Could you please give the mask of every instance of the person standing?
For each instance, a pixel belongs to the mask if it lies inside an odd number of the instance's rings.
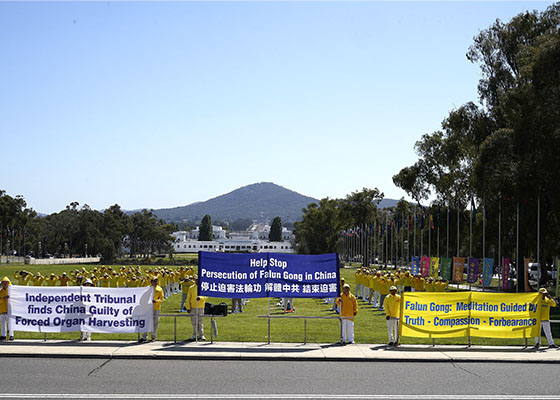
[[[189,277],[185,278],[183,278],[181,282],[182,284],[182,297],[181,301],[180,312],[182,312],[186,311],[185,305],[189,289],[193,284],[193,280]]]
[[[8,306],[9,292],[8,288],[11,283],[10,279],[8,277],[4,277],[1,282],[0,295],[0,317],[1,333],[0,340],[6,340],[6,329],[8,332],[10,341],[14,341],[13,330],[10,329],[10,325],[7,313],[8,313]]]
[[[358,314],[358,309],[356,297],[350,292],[350,285],[346,284],[343,287],[343,291],[341,297],[336,301],[340,308],[342,337],[341,339],[343,344],[350,343],[354,343],[354,317]]]
[[[187,312],[192,315],[191,318],[191,322],[193,329],[193,335],[187,340],[189,341],[200,340],[205,341],[203,324],[204,306],[206,301],[206,297],[198,296],[198,277],[196,274],[193,279],[195,283],[190,288],[187,295],[187,300],[186,304]]]
[[[548,292],[546,288],[540,288],[538,292],[542,295],[541,306],[541,326],[544,331],[550,348],[559,348],[555,344],[552,335],[550,325],[550,307],[556,307],[556,302],[552,298]],[[539,335],[535,339],[535,349],[539,349],[541,340],[540,333],[541,329],[539,329]]]
[[[162,303],[164,299],[164,295],[163,290],[158,284],[158,278],[154,276],[151,280],[151,284],[154,289],[153,302],[153,328],[151,334],[151,342],[155,341],[157,337],[157,331],[159,323],[160,308]],[[139,342],[146,342],[147,340],[148,332],[144,332]]]
[[[91,341],[91,332],[83,332],[82,330],[80,337],[80,341]],[[92,280],[88,278],[89,279],[86,279],[82,286],[91,287],[95,286],[94,285]]]
[[[386,316],[388,331],[389,342],[389,346],[398,346],[398,325],[400,314],[400,306],[401,296],[397,294],[397,287],[392,285],[389,289],[389,295],[385,299],[385,304]]]

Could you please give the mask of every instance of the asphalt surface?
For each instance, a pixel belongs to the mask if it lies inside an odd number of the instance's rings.
[[[335,396],[349,398],[427,398],[475,398],[560,398],[560,365],[554,364],[455,363],[381,362],[362,363],[345,361],[333,362],[248,361],[160,360],[9,358],[0,362],[1,390],[0,398],[35,397],[66,398],[101,395],[93,398],[148,397],[175,398],[196,396],[200,398],[322,398]]]

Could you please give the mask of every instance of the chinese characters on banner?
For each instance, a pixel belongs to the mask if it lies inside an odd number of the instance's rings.
[[[199,293],[203,296],[230,298],[289,297],[312,298],[338,297],[340,293],[340,285],[338,255],[334,253],[321,255],[303,255],[272,253],[244,254],[199,252]]]

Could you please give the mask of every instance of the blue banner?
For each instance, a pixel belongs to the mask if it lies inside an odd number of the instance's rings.
[[[411,266],[411,274],[414,275],[418,274],[419,272],[419,266],[420,258],[418,257],[412,257]]]
[[[486,287],[490,286],[490,285],[492,281],[493,272],[494,260],[493,258],[484,258],[483,271],[483,286]]]
[[[259,253],[249,254],[227,253],[199,252],[199,264],[198,273],[199,295],[204,296],[223,298],[252,298],[275,297],[313,298],[340,297],[340,283],[338,257],[336,253],[320,255],[303,255],[272,253]]]

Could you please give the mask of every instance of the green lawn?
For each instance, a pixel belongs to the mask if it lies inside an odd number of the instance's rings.
[[[224,318],[216,319],[219,331],[219,341],[242,341],[263,342],[267,340],[267,318],[258,318],[258,316],[267,314],[269,300],[265,299],[251,299],[243,313],[231,314]],[[387,328],[384,314],[359,301],[359,312],[355,320],[355,339],[357,343],[385,343],[387,339]],[[271,342],[304,342],[304,319],[271,319]],[[330,343],[339,341],[339,320],[325,320],[309,319],[307,323],[307,342]],[[337,316],[330,310],[330,304],[324,304],[322,299],[295,299],[295,313],[287,315],[304,316]],[[70,266],[0,265],[0,274],[12,278],[14,271],[24,268],[32,272],[40,271],[44,276],[53,272],[58,274],[83,267],[75,265]],[[158,340],[173,340],[174,324],[174,317],[161,317],[158,334]],[[526,342],[522,339],[498,339],[472,338],[471,344],[500,345],[522,345]],[[177,322],[177,340],[183,340],[191,336],[192,330],[189,318],[178,317]],[[179,313],[181,293],[169,297],[162,305],[162,313]],[[92,340],[111,339],[133,340],[137,338],[136,334],[94,334]],[[48,333],[48,339],[68,339],[75,340],[79,338],[79,332],[63,334]],[[436,344],[468,344],[468,338],[451,338],[449,339],[436,339]],[[401,344],[432,344],[431,339],[421,339],[402,337]],[[353,287],[355,269],[343,268],[340,273]],[[16,338],[42,338],[43,334],[16,332]],[[283,315],[282,309],[276,306],[277,299],[271,299],[271,315]],[[210,303],[219,303],[224,301],[231,306],[231,299],[219,299],[209,298]],[[206,335],[209,339],[210,322],[205,322]],[[85,266],[89,270],[94,266]]]

